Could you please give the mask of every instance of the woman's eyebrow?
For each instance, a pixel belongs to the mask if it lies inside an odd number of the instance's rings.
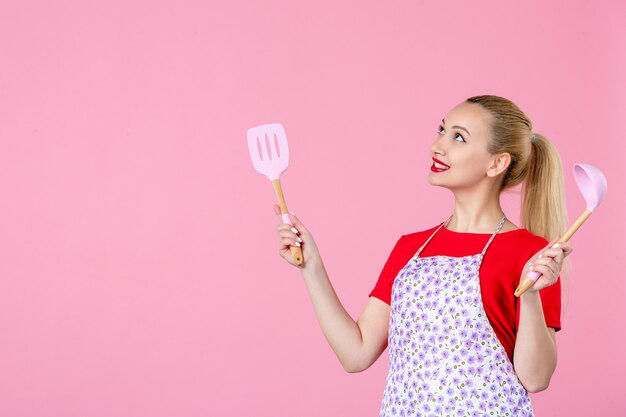
[[[454,128],[459,129],[464,131],[469,135],[471,136],[471,133],[465,128],[461,126],[455,125],[451,127]],[[445,127],[445,119],[442,119],[442,123],[444,124]]]

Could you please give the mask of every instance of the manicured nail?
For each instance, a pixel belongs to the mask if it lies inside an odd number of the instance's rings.
[[[553,245],[552,248],[558,248],[561,246],[559,245],[561,244],[557,243]]]
[[[297,234],[298,232],[298,230],[294,227],[292,227],[291,230],[292,232]]]
[[[538,258],[542,258],[542,256],[544,255],[540,254],[539,253]]]
[[[299,247],[301,246],[301,243],[299,242],[295,242],[295,245]]]
[[[298,235],[297,240],[298,242],[302,242],[302,240]]]

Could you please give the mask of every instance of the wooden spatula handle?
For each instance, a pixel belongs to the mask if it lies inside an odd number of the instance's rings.
[[[288,214],[287,204],[286,204],[279,178],[271,181],[273,185],[283,218],[288,220],[288,217],[283,215]],[[297,265],[302,265],[304,261],[301,248],[297,246],[290,246],[290,251]]]

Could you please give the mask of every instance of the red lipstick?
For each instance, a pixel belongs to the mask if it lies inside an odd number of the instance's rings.
[[[431,167],[431,171],[436,172],[443,172],[449,169],[451,167],[446,164],[435,158],[432,158],[434,162],[432,166]],[[437,164],[438,166],[434,165]]]

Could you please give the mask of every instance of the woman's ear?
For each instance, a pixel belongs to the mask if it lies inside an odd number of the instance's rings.
[[[500,154],[494,155],[491,164],[488,169],[487,176],[492,177],[496,177],[507,170],[511,162],[511,158],[510,154],[505,152]]]

